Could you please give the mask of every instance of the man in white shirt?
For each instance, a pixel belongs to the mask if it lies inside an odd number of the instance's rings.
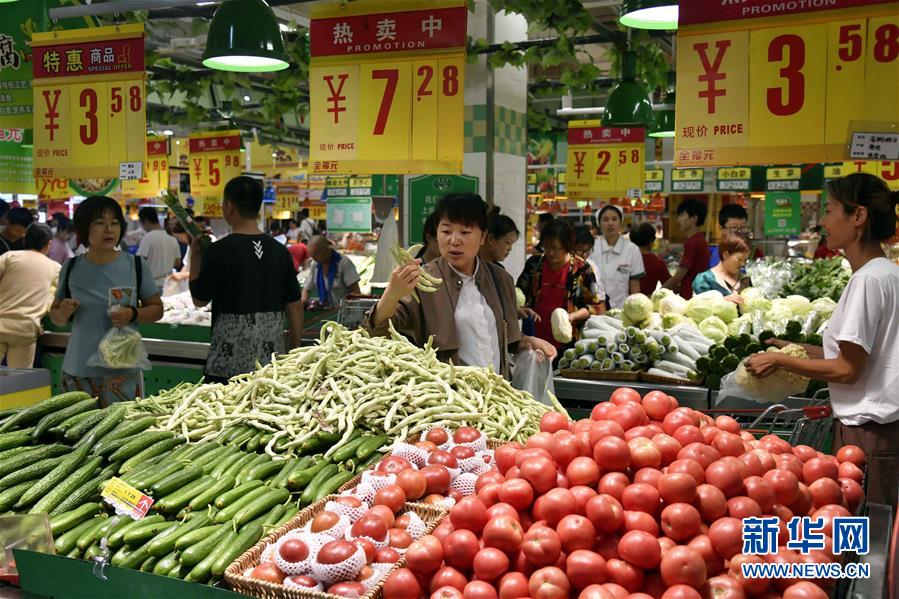
[[[164,286],[166,278],[171,275],[174,269],[180,269],[182,264],[180,248],[176,239],[161,228],[158,215],[155,209],[150,207],[143,207],[139,213],[139,221],[142,227],[146,232],[141,240],[137,254],[147,260],[157,285],[160,289]]]
[[[299,230],[298,239],[303,242],[308,246],[315,235],[316,235],[314,223],[309,217],[309,212],[308,208],[302,209],[300,214],[301,218],[299,226]]]

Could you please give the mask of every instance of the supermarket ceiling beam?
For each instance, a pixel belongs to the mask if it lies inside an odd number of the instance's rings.
[[[287,137],[269,133],[266,129],[270,124],[252,120],[235,117],[226,117],[216,108],[208,108],[209,118],[208,123],[213,124],[229,123],[242,129],[248,130],[257,129],[260,137],[271,140],[279,140],[285,143],[302,147],[309,147],[308,131],[300,128],[285,126],[283,130],[287,133]],[[168,107],[160,104],[148,103],[148,111],[154,117],[159,117],[157,124],[164,125],[168,122],[165,117],[173,116],[177,117],[186,113],[184,109]]]
[[[110,1],[74,6],[57,7],[49,9],[48,14],[53,19],[75,18],[89,16],[112,15],[123,13],[147,10],[149,18],[211,17],[222,0],[108,0]],[[283,11],[275,10],[277,16],[287,21],[293,20],[308,27],[308,19],[296,14]],[[273,8],[284,5],[303,3],[311,0],[268,0],[268,4]]]

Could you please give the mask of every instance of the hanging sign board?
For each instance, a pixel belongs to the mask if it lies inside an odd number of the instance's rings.
[[[562,171],[557,174],[556,179],[556,195],[563,197],[566,197],[567,191],[567,171]]]
[[[31,194],[35,193],[35,180],[33,176],[32,149],[22,144],[21,130],[16,130],[19,135],[8,135],[10,130],[0,129],[0,191],[7,193],[14,193]]]
[[[572,174],[567,183],[567,196],[576,199],[591,199],[633,195],[635,191],[639,195],[644,188],[644,160],[645,130],[641,128],[627,128],[601,127],[598,120],[570,121],[568,131],[567,172]]]
[[[532,195],[537,193],[537,188],[538,180],[537,173],[529,172],[527,175],[527,193]]]
[[[644,173],[644,193],[647,195],[651,195],[657,193],[661,193],[664,191],[665,175],[664,169],[647,169]]]
[[[770,167],[766,169],[766,191],[800,191],[801,167],[797,166],[791,166],[789,167]]]
[[[204,132],[191,135],[189,139],[190,188],[192,197],[212,197],[219,201],[223,194],[224,186],[232,179],[240,175],[243,171],[242,156],[240,151],[241,143],[240,131]]]
[[[783,236],[798,235],[801,230],[801,200],[799,191],[771,191],[765,194],[764,216],[765,236]]]
[[[716,173],[717,189],[720,192],[749,192],[752,188],[752,175],[751,168],[745,167],[724,167],[718,168]]]
[[[291,182],[273,182],[275,193],[275,201],[274,210],[277,212],[297,212],[301,209],[300,190],[300,184]]]
[[[168,138],[164,136],[148,137],[147,146],[147,158],[143,170],[144,176],[137,180],[122,180],[122,193],[124,199],[141,199],[158,197],[162,190],[167,189],[169,185],[168,150]]]
[[[479,183],[476,177],[464,175],[426,175],[409,179],[409,243],[420,243],[424,241],[424,222],[436,206],[442,196],[453,193],[478,193]]]
[[[64,178],[39,178],[34,180],[39,201],[51,201],[66,200],[72,195],[69,184],[69,180]]]
[[[839,178],[854,173],[862,172],[874,175],[884,180],[890,189],[895,190],[899,190],[899,161],[852,161],[829,165],[824,165],[824,178],[825,182],[829,180]]]
[[[674,158],[676,166],[768,164],[782,162],[832,162],[849,158],[851,146],[864,158],[897,159],[889,153],[899,151],[899,144],[871,139],[896,138],[899,127],[899,17],[895,2],[884,0],[843,0],[772,2],[768,0],[693,0],[681,4],[677,42],[677,126]]]
[[[34,176],[82,178],[118,177],[121,162],[144,162],[146,157],[146,116],[143,25],[125,25],[34,34],[32,38],[34,125]]]
[[[363,3],[323,3],[313,10],[310,28],[310,107],[311,129],[309,169],[312,174],[444,173],[461,174],[464,146],[464,74],[468,10],[465,2],[458,0],[382,0]]]
[[[704,183],[705,173],[703,168],[691,168],[687,169],[673,169],[672,174],[671,191],[677,193],[700,193],[704,191]]]
[[[367,233],[371,232],[372,210],[371,198],[342,197],[344,198],[329,198],[327,202],[327,215],[328,231],[336,233],[343,232],[352,232]]]

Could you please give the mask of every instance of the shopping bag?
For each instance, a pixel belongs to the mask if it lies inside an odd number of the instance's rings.
[[[552,372],[552,361],[542,352],[528,349],[517,354],[514,360],[511,385],[516,389],[529,392],[537,401],[551,407],[556,407],[550,398],[550,394],[555,397]]]

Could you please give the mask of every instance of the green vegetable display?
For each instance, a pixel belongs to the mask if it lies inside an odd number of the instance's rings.
[[[796,264],[793,271],[793,276],[783,287],[784,294],[802,296],[811,300],[822,298],[829,298],[834,301],[838,301],[847,284],[851,274],[849,270],[843,266],[843,259],[837,256],[836,258],[815,260]]]

